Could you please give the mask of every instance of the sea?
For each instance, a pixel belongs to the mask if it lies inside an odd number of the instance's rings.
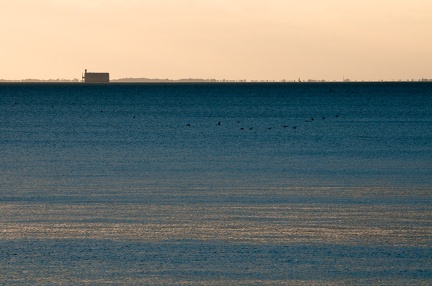
[[[432,285],[432,82],[328,82],[324,83],[123,83],[95,84],[71,83],[0,83],[0,285]]]

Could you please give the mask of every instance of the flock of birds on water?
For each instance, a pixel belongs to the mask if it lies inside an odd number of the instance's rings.
[[[314,117],[310,117],[309,119],[305,120],[305,122],[312,122],[316,121]],[[240,130],[244,130],[248,129],[249,130],[253,130],[253,127],[246,128],[242,127],[240,127]],[[299,127],[296,125],[290,127],[293,128],[291,129],[295,130]],[[191,127],[193,125],[189,123],[188,123],[184,125],[187,127]],[[339,118],[341,114],[337,114],[333,117],[335,118]],[[217,124],[217,126],[221,126],[223,124],[219,121]],[[326,117],[322,115],[321,120],[326,120]],[[284,128],[287,128],[291,126],[286,125],[281,126]],[[272,131],[272,127],[268,127],[267,129]],[[16,101],[14,104],[15,106],[19,104]],[[136,115],[135,116],[134,114],[133,119],[136,119]],[[54,108],[54,106],[52,103],[51,108]],[[103,110],[100,110],[100,113],[103,113]],[[237,124],[240,124],[240,121],[237,121]]]
[[[305,122],[312,122],[316,121],[314,117],[310,117],[309,119],[305,120]],[[240,127],[240,130],[253,130],[253,127],[246,128],[242,127]],[[296,125],[293,126],[291,126],[292,129],[295,130],[299,127]],[[339,118],[340,116],[340,114],[337,114],[333,117],[335,118]],[[190,127],[193,125],[189,123],[188,123],[184,126]],[[325,120],[327,119],[324,115],[323,117],[322,115],[321,120]],[[281,127],[286,128],[290,127],[289,125],[284,125]],[[272,130],[273,127],[267,127],[267,130]],[[216,124],[219,126],[221,126],[221,122],[220,121]],[[237,124],[240,124],[240,121],[237,121]],[[134,117],[135,119],[135,116]]]

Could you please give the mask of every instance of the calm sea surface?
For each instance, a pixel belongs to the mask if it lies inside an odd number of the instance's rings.
[[[368,285],[432,285],[432,83],[198,84],[0,84],[0,285],[102,285],[106,284],[185,285],[333,285],[345,284]]]

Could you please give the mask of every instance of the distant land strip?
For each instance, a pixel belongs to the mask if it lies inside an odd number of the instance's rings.
[[[430,79],[426,78],[416,79],[408,79],[404,80],[400,79],[396,80],[352,80],[348,79],[338,80],[324,80],[308,79],[304,80],[300,79],[294,80],[248,80],[244,79],[236,80],[224,79],[220,80],[214,79],[187,78],[181,79],[174,79],[142,78],[122,78],[118,79],[113,79],[109,81],[115,83],[158,83],[169,82],[173,83],[177,82],[192,83],[204,83],[208,82],[217,83],[224,83],[235,82],[240,83],[251,82],[249,83],[272,82],[290,83],[297,82],[432,82],[432,78]],[[25,83],[50,82],[60,82],[81,83],[82,81],[76,78],[72,79],[65,79],[50,79],[46,80],[38,79],[28,79],[14,80],[0,79],[0,82],[21,82]]]

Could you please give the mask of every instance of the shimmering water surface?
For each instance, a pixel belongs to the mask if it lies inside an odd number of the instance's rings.
[[[9,285],[92,285],[96,284],[253,285],[335,285],[342,284],[371,285],[430,285],[432,281],[432,83],[299,83],[287,84],[0,84],[0,284]]]

